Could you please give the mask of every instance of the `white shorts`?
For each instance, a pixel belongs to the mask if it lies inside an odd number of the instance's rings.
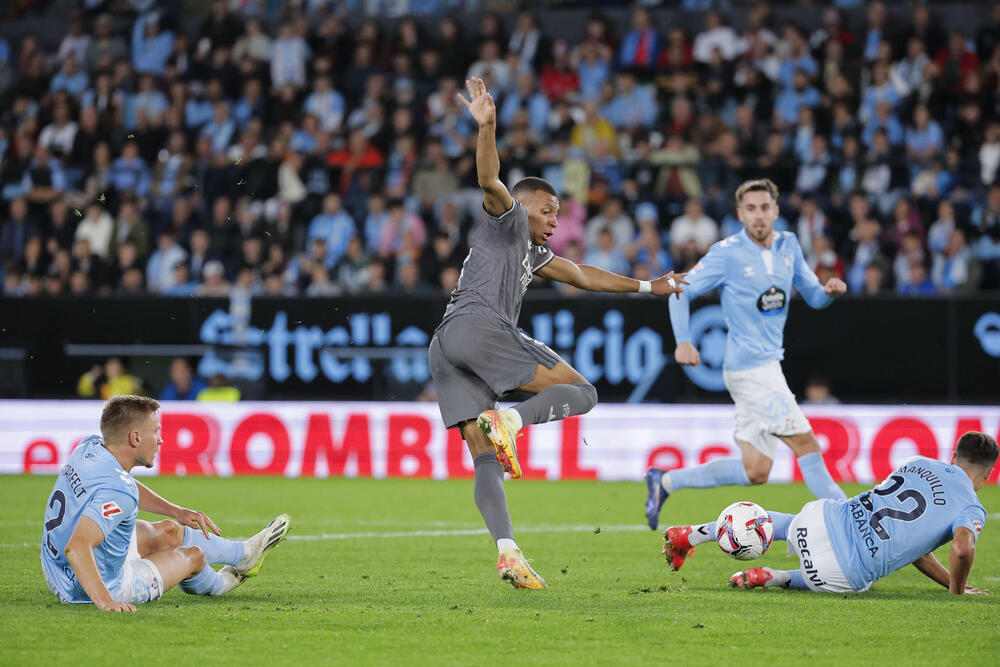
[[[798,556],[800,563],[800,571],[807,586],[813,591],[839,593],[860,592],[852,588],[845,576],[830,541],[824,517],[824,506],[830,499],[820,499],[806,504],[794,518],[788,528],[787,543],[788,552]]]
[[[773,361],[762,366],[743,370],[723,371],[724,382],[735,404],[735,416],[734,435],[737,440],[748,442],[768,458],[774,461],[780,437],[805,433],[811,430],[811,426],[799,408],[795,398],[788,386],[778,361]]]
[[[121,582],[117,590],[111,592],[114,600],[118,602],[127,602],[133,604],[141,604],[159,599],[164,591],[164,583],[161,575],[157,567],[152,561],[140,557],[137,547],[136,531],[133,530],[128,551],[122,572]]]

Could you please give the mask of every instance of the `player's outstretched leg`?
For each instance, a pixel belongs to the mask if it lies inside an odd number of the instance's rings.
[[[742,589],[751,589],[760,587],[769,588],[788,588],[798,590],[808,590],[800,570],[778,570],[768,567],[758,567],[735,573],[730,577],[729,583],[731,587]]]
[[[252,577],[259,573],[262,563],[267,553],[285,539],[288,534],[290,526],[290,516],[286,514],[281,514],[274,519],[262,530],[244,542],[244,555],[238,562],[233,564],[237,572],[244,577]]]
[[[164,592],[176,585],[189,594],[218,596],[227,593],[241,584],[245,579],[231,566],[226,566],[217,572],[206,562],[204,554],[200,548],[195,546],[182,546],[149,554],[143,558],[154,564],[162,579]]]
[[[796,455],[798,464],[805,482],[810,491],[818,498],[828,498],[836,500],[846,499],[846,493],[836,484],[825,465],[819,445],[812,430],[805,433],[781,437]]]
[[[467,422],[461,427],[473,457],[475,474],[474,487],[474,500],[498,549],[497,570],[501,578],[518,588],[529,588],[540,589],[546,587],[544,580],[531,568],[513,538],[512,524],[507,503],[503,480],[504,470],[491,448],[490,443],[474,422]]]
[[[732,457],[716,459],[697,466],[669,471],[653,467],[647,471],[646,480],[648,490],[645,513],[649,527],[655,530],[658,525],[660,511],[665,501],[670,494],[683,488],[704,488],[731,485],[747,486],[751,484],[743,460]]]

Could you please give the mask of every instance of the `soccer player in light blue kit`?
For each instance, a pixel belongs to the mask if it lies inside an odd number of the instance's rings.
[[[986,512],[975,492],[989,479],[1000,452],[994,437],[972,430],[959,438],[950,464],[917,455],[905,461],[876,488],[844,501],[823,499],[807,503],[797,515],[769,511],[774,526],[774,540],[786,540],[789,553],[797,555],[801,566],[795,570],[776,570],[769,567],[752,568],[732,575],[729,583],[737,588],[776,587],[838,593],[866,591],[876,581],[912,563],[918,570],[954,594],[972,594],[984,592],[966,585],[975,557],[975,543],[985,524]],[[691,527],[692,546],[715,539],[715,522]],[[948,570],[937,560],[932,551],[951,540]]]
[[[843,281],[832,277],[823,286],[807,264],[794,233],[773,231],[778,212],[778,189],[768,178],[743,182],[735,193],[736,210],[745,230],[716,243],[686,276],[690,284],[677,300],[669,300],[669,314],[677,345],[674,358],[681,365],[698,365],[701,355],[689,340],[689,303],[693,298],[717,288],[728,332],[723,367],[724,382],[736,405],[734,437],[743,457],[720,458],[698,466],[669,471],[651,467],[646,476],[648,492],[645,512],[650,527],[657,529],[661,507],[669,494],[684,488],[760,484],[768,479],[779,441],[783,441],[793,450],[809,489],[819,498],[845,498],[845,494],[833,481],[823,462],[820,447],[785,380],[779,363],[783,358],[783,331],[793,284],[812,308],[822,308],[847,289]],[[684,548],[684,535],[666,536],[677,541],[679,550]]]
[[[158,401],[145,397],[124,395],[111,398],[104,407],[100,423],[101,436],[89,436],[80,442],[60,472],[47,503],[41,547],[42,570],[50,590],[64,603],[92,603],[106,611],[135,611],[135,605],[154,600],[176,584],[190,594],[223,595],[257,573],[266,553],[288,535],[289,515],[278,516],[263,531],[243,542],[220,538],[221,532],[208,516],[170,503],[133,478],[129,471],[136,466],[151,467],[161,442]],[[140,509],[176,519],[153,523],[136,519]],[[208,563],[227,565],[217,572]]]

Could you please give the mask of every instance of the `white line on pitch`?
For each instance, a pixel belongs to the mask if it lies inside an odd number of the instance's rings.
[[[466,536],[488,534],[488,529],[480,529],[450,530],[433,530],[388,532],[340,533],[325,533],[317,535],[289,535],[287,539],[305,541],[383,538],[433,537],[452,536]],[[517,533],[537,533],[614,532],[635,532],[649,530],[645,526],[633,525],[618,525],[597,527],[586,525],[564,525],[560,526],[539,526],[517,527]]]

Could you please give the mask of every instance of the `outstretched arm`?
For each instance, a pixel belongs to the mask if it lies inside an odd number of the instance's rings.
[[[479,126],[476,154],[476,160],[478,175],[478,182],[484,194],[484,208],[491,216],[498,217],[511,209],[513,201],[506,187],[499,179],[500,164],[496,146],[495,132],[496,128],[496,110],[494,100],[487,90],[484,82],[478,78],[473,78],[465,82],[471,99],[467,100],[458,92],[457,98],[464,104]]]
[[[189,527],[202,530],[205,535],[206,539],[210,538],[209,529],[217,535],[221,535],[221,531],[208,516],[201,512],[187,509],[169,502],[151,490],[136,479],[136,485],[139,492],[139,499],[138,506],[140,510],[149,512],[173,518],[183,525]]]
[[[676,275],[672,272],[651,281],[641,281],[623,276],[589,265],[579,265],[560,257],[554,257],[551,261],[537,271],[536,274],[547,279],[572,285],[581,289],[599,292],[624,293],[644,291],[642,283],[649,283],[649,294],[660,295],[679,294],[684,291],[682,285],[688,283],[684,280],[685,274]]]

